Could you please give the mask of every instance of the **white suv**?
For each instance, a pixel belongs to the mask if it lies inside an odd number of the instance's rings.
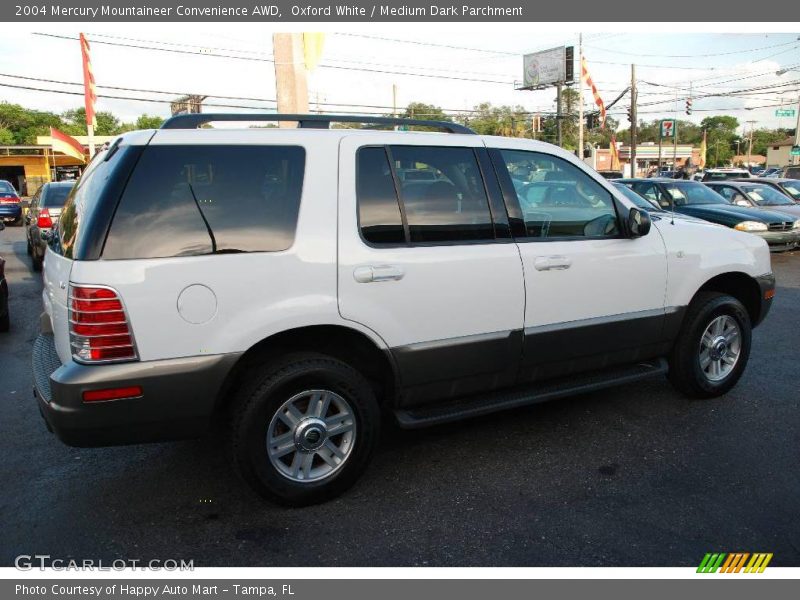
[[[775,290],[767,245],[759,237],[700,222],[646,213],[572,155],[550,144],[520,139],[481,136],[453,123],[290,115],[183,115],[169,120],[160,130],[126,133],[93,159],[53,229],[45,259],[42,329],[33,354],[35,392],[47,425],[67,444],[83,446],[144,442],[202,435],[215,422],[228,418],[234,462],[243,476],[261,495],[292,505],[315,503],[345,490],[363,472],[376,445],[383,415],[392,415],[402,427],[421,427],[666,374],[680,391],[692,397],[719,397],[736,383],[747,364],[753,327],[765,317]],[[446,133],[381,130],[326,129],[330,121],[355,121],[442,128]],[[198,128],[202,123],[244,120],[298,120],[299,128]]]

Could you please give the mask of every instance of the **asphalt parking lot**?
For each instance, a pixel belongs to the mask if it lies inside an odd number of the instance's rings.
[[[0,233],[0,254],[6,258],[11,298],[12,331],[0,338],[0,566],[12,566],[17,554],[46,554],[63,559],[193,559],[195,566],[656,566],[697,565],[707,551],[774,552],[773,565],[800,566],[800,298],[800,252],[772,257],[779,288],[771,315],[755,333],[750,364],[740,384],[726,397],[710,401],[687,401],[662,380],[580,396],[468,422],[416,432],[388,431],[370,469],[353,490],[331,503],[303,509],[284,509],[261,500],[229,470],[223,441],[217,437],[179,443],[95,449],[69,449],[46,431],[31,394],[30,354],[41,310],[41,279],[25,254],[24,229],[12,226]]]

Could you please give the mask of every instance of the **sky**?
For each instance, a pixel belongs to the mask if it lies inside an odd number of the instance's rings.
[[[57,112],[82,105],[82,96],[57,93],[53,90],[79,91],[82,74],[79,43],[72,39],[83,31],[92,44],[92,62],[98,89],[97,110],[110,110],[127,122],[144,113],[168,117],[170,100],[185,92],[209,95],[206,111],[274,110],[276,95],[271,43],[275,27],[269,23],[201,24],[28,23],[5,29],[0,42],[0,100]],[[483,103],[520,105],[531,111],[554,111],[555,90],[516,91],[514,82],[522,79],[522,54],[564,45],[578,45],[577,27],[529,24],[503,25],[407,24],[362,26],[338,24],[327,26],[321,65],[309,75],[310,108],[329,112],[354,111],[391,112],[393,84],[400,108],[413,101],[435,104],[455,112]],[[777,70],[800,66],[800,33],[788,33],[791,24],[763,33],[706,32],[685,27],[627,24],[608,31],[588,28],[583,35],[583,47],[589,70],[604,100],[610,102],[630,84],[630,62],[636,62],[640,119],[679,117],[697,122],[712,114],[731,114],[741,122],[755,121],[754,127],[794,127],[796,119],[775,117],[776,104],[797,109],[800,90],[800,69],[777,75]],[[753,90],[745,97],[699,97],[711,93],[727,93],[766,86],[773,88]],[[627,96],[610,113],[626,125]],[[695,112],[690,118],[684,114],[684,99],[691,85]],[[108,95],[141,98],[148,101],[112,99]],[[7,84],[39,88],[46,91],[23,90]],[[134,88],[147,91],[112,90],[108,87]],[[337,103],[387,108],[341,106]],[[588,109],[592,98],[587,91],[585,99]],[[247,99],[225,99],[218,96],[242,97]],[[693,29],[692,33],[665,33]],[[53,81],[25,80],[19,76]]]

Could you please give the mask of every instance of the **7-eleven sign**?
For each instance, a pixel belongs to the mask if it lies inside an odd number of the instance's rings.
[[[660,120],[661,138],[669,138],[674,137],[675,133],[675,120]]]

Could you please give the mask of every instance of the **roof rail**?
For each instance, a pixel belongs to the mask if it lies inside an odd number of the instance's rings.
[[[466,126],[446,121],[408,119],[404,118],[343,115],[297,114],[259,113],[191,113],[177,115],[168,119],[162,124],[161,129],[194,129],[211,122],[274,121],[297,121],[300,128],[329,129],[332,122],[383,125],[427,126],[439,128],[449,133],[472,134],[477,133]]]

